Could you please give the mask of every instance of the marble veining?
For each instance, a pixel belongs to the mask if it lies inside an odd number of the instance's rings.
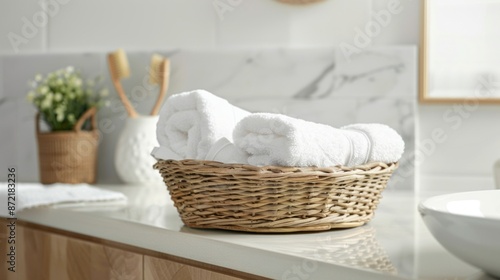
[[[333,72],[335,68],[333,63],[332,63],[315,79],[309,84],[298,92],[292,96],[296,98],[310,99],[311,98],[326,98],[330,96],[335,96],[335,94],[343,88],[360,81],[361,80],[366,79],[374,83],[377,83],[377,76],[386,75],[392,72],[397,75],[403,71],[405,65],[401,63],[391,65],[381,66],[375,69],[370,69],[365,72],[362,72],[350,75],[346,74],[337,74],[328,75],[328,73]],[[320,85],[323,83],[329,85],[323,90],[324,86]],[[329,77],[330,81],[322,82]]]

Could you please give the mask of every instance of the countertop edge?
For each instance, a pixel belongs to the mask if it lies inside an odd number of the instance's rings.
[[[35,224],[119,243],[204,263],[273,279],[295,279],[296,274],[294,268],[306,268],[310,271],[305,270],[312,279],[331,279],[333,273],[341,279],[402,279],[394,275],[379,273],[352,267],[347,267],[325,262],[249,247],[237,244],[204,238],[193,234],[177,232],[121,220],[93,216],[88,213],[47,208],[21,210],[17,216],[19,220]],[[185,244],[189,244],[191,250],[186,250]],[[171,242],[162,242],[166,237]],[[88,224],[90,227],[82,227],[82,224]]]

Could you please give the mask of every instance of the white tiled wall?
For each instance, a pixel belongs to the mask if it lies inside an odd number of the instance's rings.
[[[212,10],[212,2],[195,0],[171,0],[167,1],[151,0],[132,1],[114,0],[101,1],[97,0],[66,0],[70,2],[61,7],[60,11],[50,20],[48,36],[48,42],[49,50],[64,51],[82,50],[87,51],[115,48],[121,46],[131,49],[152,49],[173,46],[177,47],[196,46],[200,47],[213,46],[215,42],[217,16]]]
[[[27,43],[20,43],[18,48],[20,52],[39,51],[95,51],[113,49],[121,46],[129,49],[159,49],[175,47],[249,46],[329,45],[351,40],[355,28],[366,24],[370,18],[371,0],[331,0],[310,6],[300,7],[284,4],[271,0],[243,0],[239,1],[219,0],[202,1],[196,0],[146,0],[142,1],[128,0],[46,0],[44,5],[35,2],[3,1],[0,5],[0,34],[16,33],[22,37],[28,36]],[[1,36],[0,45],[0,53],[15,53],[7,36]],[[48,22],[42,24],[44,28],[37,28],[35,17],[41,14],[47,14]],[[24,32],[31,23],[39,30],[33,35]],[[23,22],[25,17],[29,23]]]
[[[460,103],[454,105],[432,105],[420,106],[419,110],[420,118],[420,140],[422,144],[421,149],[424,153],[428,150],[432,151],[425,159],[421,165],[421,172],[427,175],[444,176],[442,175],[457,176],[492,177],[493,163],[500,158],[500,107],[496,105],[482,105],[467,107]],[[428,140],[432,138],[432,133],[437,129],[441,129],[447,137],[443,143],[436,143],[434,149]],[[483,188],[489,186],[470,186],[471,190],[475,187]]]
[[[371,0],[352,0],[350,1],[327,1],[319,5],[314,5],[303,7],[295,7],[291,13],[292,19],[290,22],[290,43],[299,46],[328,45],[338,45],[343,42],[352,43],[353,39],[353,31],[357,28],[366,24],[370,17]]]
[[[224,46],[242,46],[257,45],[278,46],[287,45],[289,41],[291,30],[289,29],[291,18],[291,11],[289,7],[277,2],[262,0],[242,0],[240,5],[236,6],[231,10],[221,10],[213,11],[216,15],[215,21],[217,28],[216,44]],[[218,1],[221,2],[230,2],[228,1]],[[213,1],[206,1],[210,3]]]
[[[420,0],[329,0],[310,6],[296,7],[278,3],[273,0],[243,0],[239,1],[217,0],[146,0],[142,1],[126,0],[49,0],[43,6],[48,10],[55,9],[49,19],[46,27],[36,27],[35,33],[27,27],[26,20],[32,23],[43,8],[37,1],[17,1],[9,0],[0,2],[0,53],[7,54],[16,53],[7,35],[12,32],[25,38],[18,46],[21,53],[40,52],[72,52],[105,51],[119,47],[145,50],[184,47],[196,48],[217,47],[303,46],[334,45],[341,43],[352,43],[359,30],[364,30],[370,23],[378,21],[374,14],[388,9],[389,5],[399,4],[401,12],[392,15],[388,23],[369,39],[373,45],[402,44],[419,44]],[[481,106],[455,130],[447,130],[448,140],[427,157],[425,163],[420,167],[423,174],[445,174],[491,176],[491,163],[500,156],[500,130],[496,125],[496,120],[500,119],[500,109],[495,106]],[[452,106],[444,105],[440,106],[420,105],[420,141],[429,138],[435,127],[442,125],[446,129],[448,124],[443,116]],[[26,93],[0,91],[0,102],[11,102],[8,96]],[[3,146],[7,134],[1,131],[0,139]],[[3,107],[15,114],[16,110],[13,106]],[[9,161],[2,153],[2,161]],[[58,2],[58,10],[53,7]],[[10,113],[2,111],[2,115]]]
[[[25,23],[28,22],[33,23],[33,16],[42,9],[40,4],[36,1],[24,2],[22,3],[18,1],[2,1],[0,5],[0,52],[5,53],[16,53],[16,51],[45,51],[46,31],[46,25],[39,27]]]
[[[386,26],[382,27],[379,35],[373,37],[373,43],[377,45],[394,44],[418,44],[420,36],[420,12],[421,0],[373,0],[372,11],[373,20],[385,24],[383,20],[379,19],[385,11],[389,11],[391,15]],[[391,12],[393,7],[397,7],[396,10],[401,12],[395,14]],[[380,16],[375,16],[380,13]]]

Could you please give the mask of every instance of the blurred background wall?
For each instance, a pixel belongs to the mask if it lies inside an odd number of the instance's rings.
[[[291,47],[340,46],[355,43],[374,21],[379,22],[380,29],[372,29],[372,36],[363,42],[371,46],[394,45],[420,45],[420,0],[327,0],[317,4],[305,6],[292,6],[269,0],[145,0],[141,1],[123,0],[52,0],[44,2],[4,0],[0,5],[0,54],[51,53],[76,53],[113,50],[120,47],[130,50],[152,50],[177,48],[262,47],[270,46]],[[434,129],[443,129],[446,135],[446,142],[425,147],[425,157],[421,159],[420,172],[424,175],[474,176],[491,178],[493,162],[500,157],[500,129],[497,124],[500,117],[500,109],[495,106],[472,106],[467,112],[460,112],[455,105],[418,105],[419,136],[417,142],[428,143]],[[2,102],[12,94],[27,94],[23,92],[6,94],[2,88],[0,95]],[[384,17],[383,10],[395,9],[398,13],[391,13],[390,18]],[[48,17],[42,16],[41,10],[47,11]],[[0,112],[1,117],[5,119],[4,112]],[[448,117],[456,117],[452,122]]]

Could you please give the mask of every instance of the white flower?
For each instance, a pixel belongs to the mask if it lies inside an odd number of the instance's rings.
[[[47,98],[48,99],[45,99],[41,102],[40,107],[43,109],[48,109],[50,108],[52,104],[52,100]]]
[[[82,80],[78,78],[77,78],[73,80],[73,84],[77,87],[80,87],[82,84]]]
[[[66,110],[66,106],[62,105],[58,106],[54,111],[58,114],[64,114],[64,113]]]
[[[35,73],[33,80],[29,81],[30,90],[27,94],[26,98],[34,104],[37,109],[44,112],[51,111],[54,117],[48,119],[52,128],[56,130],[64,129],[68,128],[67,124],[76,123],[77,117],[72,109],[84,106],[95,105],[99,107],[106,103],[109,105],[110,101],[105,101],[103,98],[109,94],[108,90],[99,85],[97,90],[97,86],[102,77],[94,79],[89,79],[81,76],[79,71],[72,66],[70,66],[45,74]]]
[[[45,98],[50,100],[52,102],[54,98],[54,93],[49,91],[48,93],[47,93]]]
[[[66,107],[63,105],[59,106],[53,111],[56,113],[56,118],[58,122],[62,122],[64,119],[64,114],[66,110]]]
[[[54,98],[55,101],[61,101],[62,99],[62,94],[60,93],[55,93]]]
[[[44,94],[46,94],[49,90],[49,88],[47,86],[43,86],[38,88],[39,93]]]

